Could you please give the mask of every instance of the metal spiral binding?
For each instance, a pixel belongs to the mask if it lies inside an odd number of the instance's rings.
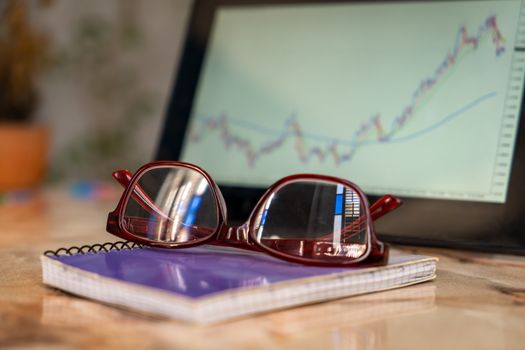
[[[87,245],[79,246],[81,247],[74,246],[67,248],[60,248],[56,251],[48,250],[43,253],[46,256],[63,256],[81,254],[93,253],[104,252],[108,252],[114,250],[118,250],[142,248],[144,246],[136,242],[126,241],[119,241],[115,242],[109,242],[101,244]]]

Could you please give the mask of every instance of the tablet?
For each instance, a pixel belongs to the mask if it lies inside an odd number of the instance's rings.
[[[523,1],[267,1],[219,1],[195,1],[156,159],[186,160],[205,168],[219,184],[226,198],[231,222],[246,219],[264,189],[283,176],[295,173],[322,173],[347,178],[362,187],[372,201],[387,192],[404,200],[403,207],[375,223],[381,239],[392,242],[452,247],[525,254],[525,141],[522,108],[525,65],[525,5]]]

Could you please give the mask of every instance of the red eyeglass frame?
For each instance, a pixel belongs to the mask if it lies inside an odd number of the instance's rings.
[[[390,195],[385,195],[369,207],[368,202],[362,190],[352,182],[332,176],[315,174],[297,174],[284,177],[270,186],[259,200],[246,222],[240,226],[231,226],[227,224],[227,208],[221,192],[218,186],[208,173],[198,166],[190,163],[175,161],[155,161],[142,166],[133,174],[127,170],[117,170],[112,175],[125,189],[115,210],[109,213],[106,228],[107,232],[127,240],[154,247],[165,248],[186,248],[206,244],[221,246],[228,246],[253,251],[262,252],[287,261],[316,266],[345,266],[385,264],[388,259],[388,246],[378,240],[375,233],[373,223],[377,219],[400,206],[402,202],[397,197]],[[333,262],[321,260],[317,261],[279,252],[260,244],[254,236],[255,215],[259,213],[269,197],[280,188],[287,184],[299,180],[310,180],[337,183],[352,188],[358,195],[364,206],[364,214],[367,221],[369,237],[368,251],[358,258],[349,258],[347,262]],[[211,187],[216,206],[218,222],[217,229],[207,237],[186,243],[182,242],[174,243],[154,241],[134,235],[126,230],[123,221],[125,207],[138,180],[145,172],[155,168],[163,168],[166,167],[183,167],[196,171],[206,179]]]

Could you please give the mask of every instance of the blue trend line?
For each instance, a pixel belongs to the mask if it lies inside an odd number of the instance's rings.
[[[492,97],[494,97],[498,94],[495,92],[491,92],[476,99],[465,106],[451,113],[438,122],[426,128],[400,138],[396,138],[386,141],[392,143],[396,143],[408,141],[430,132],[442,126],[462,114],[477,106],[482,102]]]
[[[490,92],[475,99],[459,109],[447,115],[435,124],[423,129],[402,137],[382,140],[356,141],[350,141],[346,139],[338,139],[324,135],[312,133],[303,132],[302,135],[305,139],[309,139],[354,147],[358,146],[374,144],[397,143],[408,141],[435,130],[440,127],[474,108],[489,99],[496,96],[497,92]],[[265,134],[287,136],[293,133],[288,130],[288,129],[293,119],[293,116],[287,119],[284,129],[278,130],[264,127],[248,121],[231,118],[228,118],[232,123],[240,127]],[[201,119],[199,117],[201,123],[205,123],[214,118],[208,117]]]

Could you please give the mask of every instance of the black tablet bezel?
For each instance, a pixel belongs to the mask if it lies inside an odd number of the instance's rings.
[[[435,199],[403,198],[405,204],[394,213],[375,223],[380,238],[389,242],[409,244],[435,246],[525,255],[525,174],[525,123],[522,108],[518,129],[506,204]],[[222,6],[297,3],[327,3],[317,0],[290,1],[262,0],[230,0],[204,1],[196,0],[194,4],[186,35],[185,43],[167,111],[163,130],[156,156],[157,160],[169,159],[174,160],[179,158],[189,119],[209,36],[211,30],[216,9]],[[241,221],[247,217],[264,190],[260,188],[221,186],[228,208],[230,221]],[[355,3],[364,1],[334,0],[330,2],[342,2]],[[375,197],[371,196],[369,200],[374,201]]]

